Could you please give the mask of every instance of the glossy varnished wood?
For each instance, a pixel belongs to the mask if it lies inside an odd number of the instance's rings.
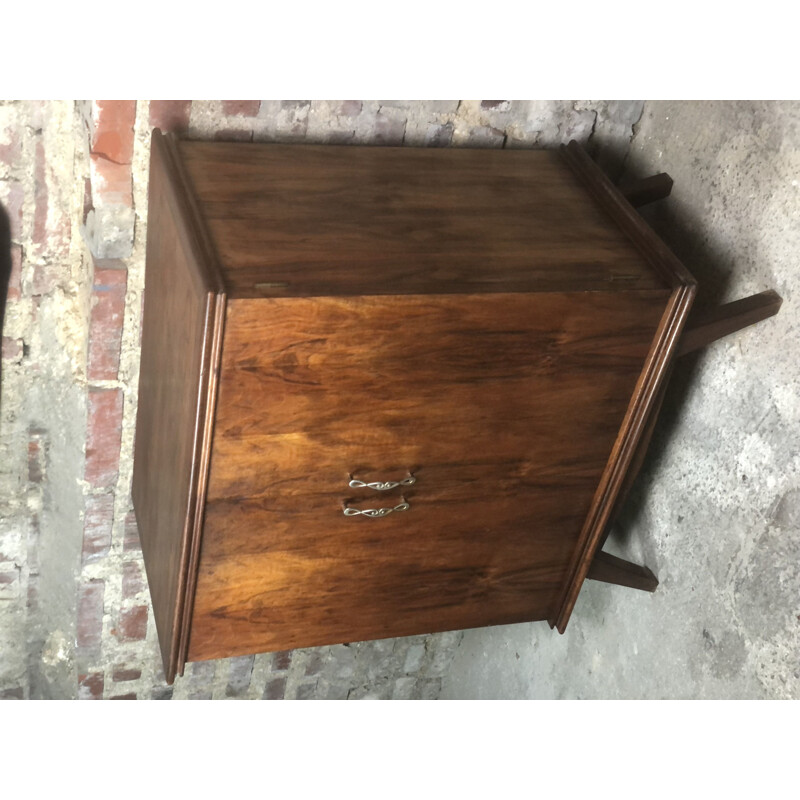
[[[371,295],[592,290],[661,289],[665,285],[624,233],[607,219],[556,152],[547,151],[511,151],[184,142],[179,147],[220,258],[230,297]]]
[[[590,579],[650,592],[654,592],[658,585],[658,580],[649,568],[635,564],[603,551],[598,551],[595,556],[586,576]]]
[[[677,354],[681,356],[704,347],[717,340],[777,314],[782,304],[782,298],[772,289],[752,296],[709,309],[698,310],[690,316],[685,332],[682,336]]]
[[[675,288],[696,287],[696,281],[686,268],[647,224],[621,192],[606,176],[577,142],[572,141],[567,145],[561,147],[560,152],[564,160],[574,172],[586,190],[611,221],[627,236],[630,242],[647,261],[654,272],[659,273],[666,284]]]
[[[578,146],[555,153],[178,142],[154,133],[143,349],[134,479],[134,498],[168,681],[189,660],[546,618],[563,632],[583,580],[597,567],[599,546],[645,446],[695,288],[689,275]],[[412,472],[415,485],[383,493],[348,488],[351,475],[363,481],[398,480]],[[411,509],[379,519],[343,516],[341,508],[395,506],[403,496]]]
[[[574,141],[561,149],[562,156],[582,182],[597,204],[637,247],[651,266],[673,289],[618,434],[574,552],[558,605],[558,612],[549,619],[550,625],[564,633],[582,585],[608,531],[621,493],[625,491],[628,472],[641,450],[640,445],[657,410],[658,401],[696,293],[696,282],[684,266],[644,222],[629,202],[609,180],[579,145]]]
[[[187,594],[191,586],[190,563],[194,542],[198,542],[204,504],[205,471],[209,451],[214,389],[214,358],[218,356],[224,300],[220,279],[209,251],[203,247],[203,236],[174,151],[174,143],[156,133],[153,138],[149,187],[149,214],[140,374],[132,493],[167,681],[171,681],[184,662],[181,648],[190,609]]]
[[[553,617],[571,559],[671,292],[664,289],[646,291],[233,300],[228,304],[207,507],[189,650],[189,660]],[[348,489],[350,474],[364,481],[398,479],[412,471],[418,483],[402,491],[412,510],[377,519],[343,517],[342,502],[370,508],[397,504],[401,493]]]

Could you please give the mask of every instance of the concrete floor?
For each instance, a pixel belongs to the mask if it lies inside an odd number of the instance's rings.
[[[686,357],[677,368],[648,460],[606,549],[652,568],[661,582],[655,595],[589,581],[584,586],[566,633],[561,637],[544,622],[467,631],[443,684],[441,698],[800,698],[800,367],[796,284],[800,266],[800,104],[755,102],[646,102],[626,163],[626,176],[639,177],[665,170],[676,181],[670,198],[642,211],[644,216],[700,282],[696,308],[775,288],[785,301],[778,316],[718,342],[699,355]]]

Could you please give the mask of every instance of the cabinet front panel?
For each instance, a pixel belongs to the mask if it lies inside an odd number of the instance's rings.
[[[232,301],[228,307],[207,506],[189,650],[189,660],[548,618],[667,301],[666,291],[624,292],[271,299]],[[411,474],[416,482],[385,491],[349,487],[349,481],[398,482]],[[405,501],[409,507],[381,517],[345,516],[343,509],[395,508]]]

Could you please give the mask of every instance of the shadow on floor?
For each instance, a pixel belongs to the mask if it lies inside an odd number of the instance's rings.
[[[686,210],[668,197],[638,209],[641,216],[698,281],[698,290],[693,309],[705,309],[719,305],[730,283],[731,277],[728,259],[716,243],[713,232],[698,228]],[[641,470],[611,532],[610,539],[623,548],[629,543],[633,531],[640,527],[640,522],[650,496],[656,470],[681,419],[688,394],[694,384],[699,362],[703,354],[701,350],[676,360],[656,427]],[[654,172],[638,162],[632,152],[625,165],[624,181],[633,181],[649,177]]]

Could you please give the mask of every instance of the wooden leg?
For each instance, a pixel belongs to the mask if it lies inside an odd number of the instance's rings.
[[[666,198],[670,194],[673,184],[671,177],[665,173],[660,173],[644,179],[619,186],[619,190],[633,207],[639,207],[655,201]]]
[[[775,291],[771,290],[723,305],[713,309],[691,313],[677,350],[677,355],[684,355],[701,348],[727,335],[731,334],[776,314],[781,307],[782,299]]]
[[[589,569],[587,577],[591,579],[650,592],[654,592],[658,584],[658,580],[647,567],[637,565],[602,551],[598,551]]]

